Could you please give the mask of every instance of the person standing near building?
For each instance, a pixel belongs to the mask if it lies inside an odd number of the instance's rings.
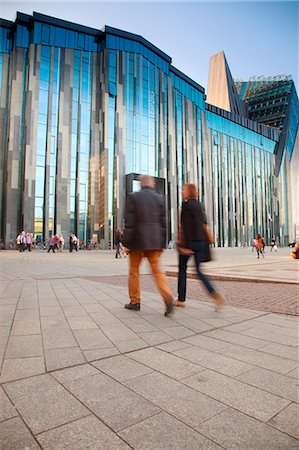
[[[277,252],[277,248],[276,239],[274,238],[272,238],[270,245],[270,251],[271,253],[274,248],[275,252]]]
[[[207,223],[205,212],[201,203],[197,200],[198,194],[196,186],[191,183],[186,183],[182,189],[182,195],[183,199],[181,215],[179,239],[177,245],[179,252],[179,265],[178,288],[178,299],[174,305],[181,307],[185,306],[186,290],[186,274],[188,261],[191,255],[194,255],[198,278],[202,281],[215,303],[215,309],[218,310],[223,304],[223,298],[215,289],[207,277],[200,270],[200,263],[206,261],[210,260],[210,251],[209,246],[214,240]]]
[[[255,249],[256,251],[257,240],[254,238],[252,241],[252,253]]]
[[[60,240],[59,238],[59,252],[63,252],[64,246],[64,238],[62,234],[60,232],[59,236]]]
[[[73,250],[73,233],[70,233],[69,240],[69,251],[72,252]]]
[[[54,235],[52,235],[49,239],[48,246],[49,244],[48,253],[52,250],[54,254],[55,252],[55,242]]]
[[[128,194],[125,212],[125,223],[123,243],[126,248],[129,249],[129,258],[130,262],[128,286],[129,290],[130,303],[125,305],[126,309],[140,311],[140,290],[139,267],[143,257],[147,258],[151,267],[154,278],[165,304],[165,315],[167,316],[173,312],[173,297],[165,275],[160,269],[159,263],[161,254],[166,245],[166,215],[164,201],[163,197],[154,191],[155,184],[154,179],[148,175],[144,175],[140,177],[141,191]]]
[[[19,234],[16,239],[17,250],[18,249],[21,253],[21,234]]]
[[[72,234],[72,239],[73,249],[77,250],[76,251],[77,253],[78,249],[78,239],[76,235],[74,234]]]
[[[291,253],[291,257],[294,259],[299,259],[299,243],[297,242],[294,247],[294,248]]]
[[[115,233],[115,237],[114,242],[115,240],[115,248],[116,252],[115,254],[115,258],[121,258],[121,247],[122,233],[120,229],[117,229]]]
[[[27,249],[30,253],[31,252],[32,240],[31,233],[28,232],[26,235],[26,243]]]
[[[26,244],[26,234],[24,230],[22,230],[20,234],[20,250],[18,251],[22,252],[24,251],[26,247],[25,248]]]
[[[264,259],[264,242],[263,237],[259,234],[257,234],[256,238],[257,242],[256,246],[257,256],[258,260],[260,258],[260,254]]]

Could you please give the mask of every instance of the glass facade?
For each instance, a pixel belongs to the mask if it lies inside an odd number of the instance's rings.
[[[114,229],[122,228],[126,193],[126,176],[146,173],[164,180],[167,210],[168,238],[175,241],[180,207],[182,185],[187,182],[197,183],[218,246],[236,246],[249,243],[258,231],[269,241],[273,235],[286,239],[289,233],[288,214],[288,165],[292,156],[298,121],[298,97],[294,90],[288,132],[288,152],[284,155],[279,176],[274,176],[278,132],[270,134],[246,121],[212,110],[206,106],[204,89],[171,65],[171,58],[141,37],[107,27],[102,31],[92,29],[34,13],[32,18],[23,14],[17,17],[16,26],[0,23],[0,74],[1,122],[3,126],[0,183],[4,199],[1,205],[4,217],[1,230],[1,238],[6,244],[17,235],[20,228],[24,228],[45,241],[52,234],[60,232],[66,235],[73,231],[83,243],[97,234],[104,247],[113,246]],[[15,108],[7,102],[8,95],[18,99],[20,107]],[[11,177],[5,181],[4,172],[11,166]],[[19,211],[12,213],[11,206],[16,199]],[[10,70],[13,79],[8,86]]]
[[[46,172],[47,162],[48,134],[50,97],[49,93],[50,87],[51,51],[51,48],[42,46],[40,50],[40,65],[39,88],[38,113],[37,130],[36,162],[35,191],[35,210],[34,235],[41,238],[46,234],[45,212],[46,206],[45,204],[46,200],[45,196],[46,190]],[[49,202],[49,208],[54,209],[53,199],[54,193],[53,177],[50,177]],[[52,153],[53,145],[53,141],[51,138],[50,145],[50,153]],[[51,224],[51,235],[53,232]]]

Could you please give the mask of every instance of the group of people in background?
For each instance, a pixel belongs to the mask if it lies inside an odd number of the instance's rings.
[[[17,247],[18,248],[20,252],[22,252],[26,250],[31,251],[34,244],[33,235],[31,232],[27,232],[27,233],[23,230],[22,230],[17,237],[16,241]]]
[[[257,234],[255,239],[253,239],[252,244],[252,253],[255,249],[256,250],[258,259],[259,259],[261,255],[264,259],[265,251],[265,241],[263,236],[259,234]],[[270,243],[270,252],[271,252],[274,250],[276,253],[278,248],[277,246],[276,239],[274,238],[273,237]]]
[[[50,253],[51,251],[54,253],[59,252],[63,252],[65,245],[65,241],[62,233],[59,233],[51,235],[48,240],[48,247],[46,242],[41,242],[40,237],[38,240],[38,236],[34,240],[33,233],[22,230],[17,237],[16,240],[17,249],[21,252],[26,250],[30,251],[34,248],[40,243],[42,243],[44,249],[48,248],[47,252]],[[77,237],[74,233],[70,233],[69,240],[69,251],[72,252],[73,250],[78,251],[78,246],[79,242]]]

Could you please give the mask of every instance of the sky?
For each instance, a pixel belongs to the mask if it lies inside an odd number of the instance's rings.
[[[78,1],[50,2],[46,1],[32,2],[26,1],[12,2],[4,2],[0,0],[0,18],[15,20],[16,11],[30,14],[34,11],[95,28],[101,29],[105,24],[141,35],[162,50],[172,58],[172,64],[207,89],[209,58],[220,50],[224,50],[233,77],[245,80],[252,76],[292,75],[298,90],[299,58],[299,1],[209,1],[175,2],[171,1],[157,2],[148,2],[138,1],[132,2],[118,1],[85,3]]]

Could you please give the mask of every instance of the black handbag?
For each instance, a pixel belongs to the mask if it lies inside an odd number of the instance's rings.
[[[204,240],[206,241],[201,241],[202,249],[200,253],[200,262],[208,262],[212,260],[211,250],[210,245],[208,240]]]

